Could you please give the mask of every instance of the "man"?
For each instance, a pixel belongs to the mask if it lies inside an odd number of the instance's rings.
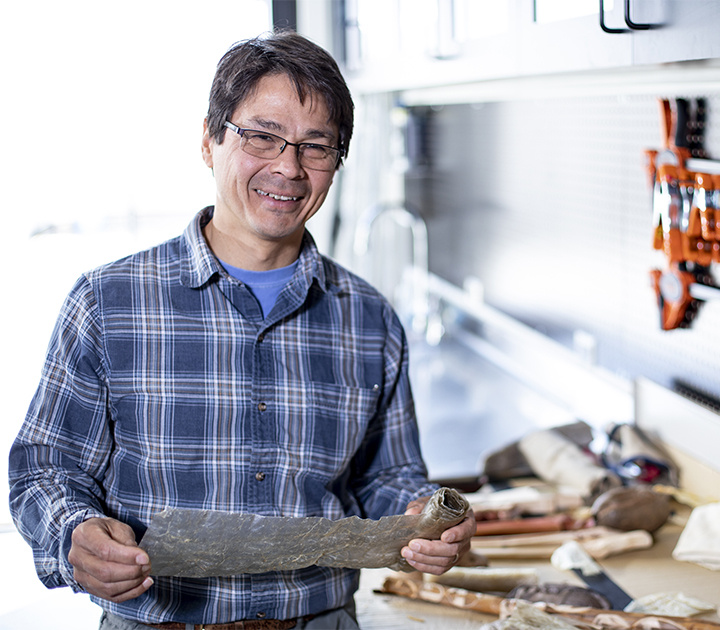
[[[11,508],[19,530],[33,547],[38,575],[49,588],[64,585],[87,592],[105,609],[100,628],[115,629],[204,627],[242,621],[222,628],[356,628],[352,596],[358,585],[358,571],[316,567],[301,570],[209,579],[153,578],[149,557],[136,545],[154,514],[166,507],[189,507],[277,516],[378,517],[403,511],[417,513],[432,490],[420,454],[409,382],[406,338],[394,312],[375,290],[319,253],[304,224],[321,207],[351,138],[353,109],[350,94],[334,61],[327,53],[299,35],[287,32],[235,45],[221,60],[213,83],[202,142],[202,156],[216,180],[216,205],[200,212],[181,237],[85,274],[70,292],[52,337],[40,385],[11,453]],[[401,553],[416,569],[437,574],[446,570],[468,549],[475,523],[470,517],[435,541],[413,540]]]

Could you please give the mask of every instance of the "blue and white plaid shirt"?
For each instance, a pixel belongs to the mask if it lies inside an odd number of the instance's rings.
[[[200,231],[212,216],[212,207],[201,211],[181,237],[89,272],[79,279],[66,300],[52,336],[40,384],[10,455],[11,507],[18,528],[33,547],[38,576],[49,587],[68,585],[80,591],[67,558],[73,528],[92,516],[110,516],[129,524],[141,535],[154,514],[169,506],[250,513],[272,516],[377,517],[402,512],[409,501],[432,492],[421,457],[408,373],[407,343],[402,327],[388,303],[371,286],[321,255],[306,232],[296,272],[266,319],[248,289],[227,274],[210,251]],[[137,621],[207,623],[256,618],[290,618],[343,606],[357,587],[358,571],[311,567],[303,570],[209,579],[159,578],[144,595],[121,604],[95,600],[111,612]]]

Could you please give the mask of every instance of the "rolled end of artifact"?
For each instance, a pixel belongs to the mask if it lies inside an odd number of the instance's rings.
[[[413,538],[421,538],[431,540],[438,540],[444,531],[462,522],[470,509],[470,504],[462,494],[451,488],[444,487],[435,491],[421,512],[421,518],[418,522]],[[394,570],[408,572],[415,571],[404,558],[400,557],[397,562],[389,567]]]

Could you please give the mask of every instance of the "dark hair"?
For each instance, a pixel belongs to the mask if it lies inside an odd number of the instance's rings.
[[[236,43],[227,51],[218,64],[210,93],[207,125],[210,136],[219,144],[223,142],[225,130],[224,122],[229,119],[239,104],[252,94],[263,77],[272,74],[286,74],[295,86],[301,103],[307,98],[317,94],[324,98],[331,121],[337,125],[339,133],[339,148],[346,156],[353,128],[353,102],[349,90],[335,61],[327,51],[295,32],[286,30]]]

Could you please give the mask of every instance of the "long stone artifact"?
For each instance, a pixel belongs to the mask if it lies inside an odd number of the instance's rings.
[[[411,540],[417,538],[436,540],[447,529],[459,523],[465,518],[470,506],[466,499],[454,489],[442,488],[434,493],[420,514],[389,516],[374,520],[351,517],[334,521],[321,517],[274,517],[207,510],[168,508],[154,515],[140,546],[147,551],[152,563],[152,574],[158,576],[193,577],[213,577],[298,569],[314,565],[329,567],[358,568],[388,568],[407,571],[412,570],[399,552]]]

